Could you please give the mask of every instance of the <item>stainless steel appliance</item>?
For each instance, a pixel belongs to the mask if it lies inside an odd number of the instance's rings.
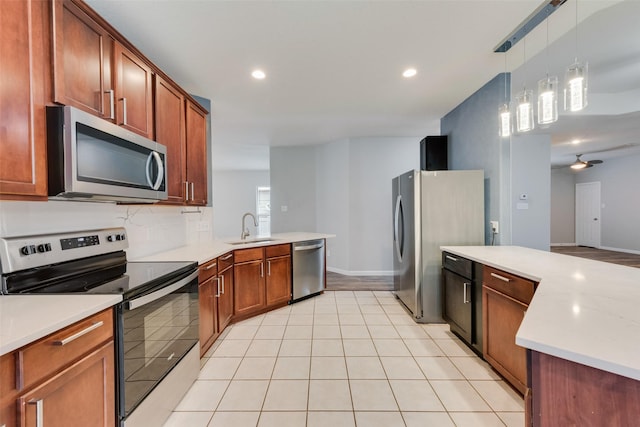
[[[293,243],[293,259],[292,302],[294,302],[315,295],[324,291],[326,281],[325,270],[325,239],[313,240]]]
[[[166,147],[112,123],[72,107],[54,106],[47,108],[47,136],[48,182],[49,196],[53,198],[86,200],[153,203],[167,198],[166,175]]]
[[[127,262],[124,250],[128,245],[125,228],[98,230],[0,239],[2,294],[53,294],[70,293],[121,294],[124,301],[115,307],[115,326],[117,417],[121,426],[139,426],[162,425],[171,412],[197,377],[200,368],[199,357],[198,265],[194,262]]]
[[[415,320],[422,323],[443,323],[442,312],[441,271],[441,245],[484,245],[484,174],[482,170],[468,171],[418,171],[412,170],[394,178],[392,182],[393,220],[393,275],[395,295],[411,313]]]

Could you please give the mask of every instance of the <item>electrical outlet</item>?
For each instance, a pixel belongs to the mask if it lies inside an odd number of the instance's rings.
[[[490,221],[490,223],[492,230],[493,233],[498,234],[499,232],[499,222],[497,221]]]

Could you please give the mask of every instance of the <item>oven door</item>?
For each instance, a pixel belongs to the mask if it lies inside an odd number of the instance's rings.
[[[118,331],[117,335],[119,416],[123,421],[181,360],[199,341],[198,271],[196,270],[180,278],[176,278],[173,282],[158,286],[148,292],[119,304],[117,312]]]

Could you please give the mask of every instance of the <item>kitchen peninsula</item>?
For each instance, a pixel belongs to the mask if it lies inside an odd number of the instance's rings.
[[[440,249],[539,283],[515,338],[516,344],[528,349],[528,369],[527,418],[534,426],[549,424],[562,418],[565,425],[633,425],[638,412],[640,397],[640,343],[636,338],[640,330],[640,312],[637,307],[640,300],[640,269],[514,246],[447,246]]]

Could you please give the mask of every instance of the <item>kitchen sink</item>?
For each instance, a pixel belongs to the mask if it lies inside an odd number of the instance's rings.
[[[261,243],[268,242],[276,241],[279,239],[275,239],[267,237],[268,238],[257,238],[233,241],[227,242],[228,244],[235,245],[241,245],[257,243]]]

